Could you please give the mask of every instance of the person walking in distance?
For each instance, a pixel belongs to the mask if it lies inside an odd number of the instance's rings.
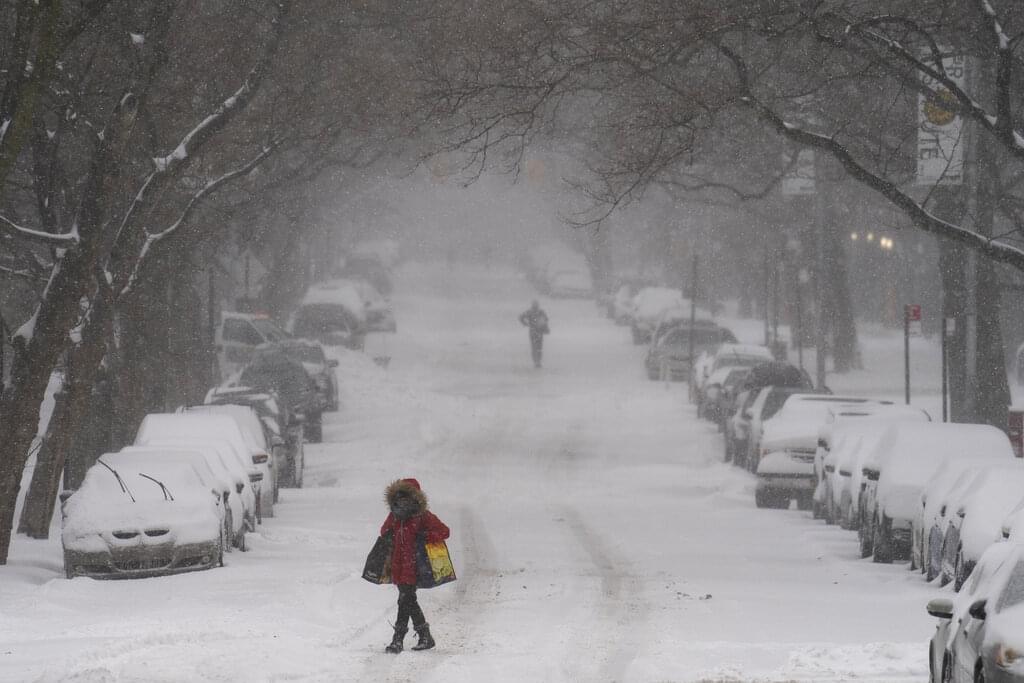
[[[522,325],[528,327],[533,361],[536,368],[541,368],[543,336],[550,333],[548,315],[541,309],[538,301],[534,300],[530,308],[520,315],[519,319]]]
[[[407,478],[393,481],[386,489],[384,497],[390,511],[380,531],[381,537],[392,534],[391,581],[399,588],[398,607],[393,640],[386,648],[386,652],[394,654],[401,653],[410,618],[419,641],[412,649],[416,651],[430,649],[436,645],[417,599],[417,571],[416,560],[417,544],[421,537],[427,543],[434,543],[446,540],[450,534],[449,528],[436,516],[427,509],[427,498],[416,479]]]

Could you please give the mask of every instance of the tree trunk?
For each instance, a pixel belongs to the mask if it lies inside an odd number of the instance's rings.
[[[829,307],[828,314],[832,336],[833,370],[839,374],[861,368],[855,317],[848,281],[847,256],[840,232],[833,221],[828,221],[825,230],[825,268],[827,292],[826,299]]]
[[[103,450],[107,444],[99,443],[92,433],[96,428],[96,413],[93,398],[93,391],[98,370],[105,352],[105,333],[108,323],[108,305],[97,298],[79,343],[73,347],[69,354],[67,375],[39,453],[20,521],[18,531],[38,540],[47,538],[59,491],[67,453],[88,444]]]
[[[1001,287],[995,265],[988,259],[976,257],[975,262],[975,288],[973,301],[975,316],[975,375],[972,387],[973,393],[974,421],[992,425],[1005,430],[1008,425],[1008,409],[1010,397],[1005,361],[1005,350],[1002,336],[1000,308]],[[1001,163],[999,150],[987,134],[980,134],[977,141],[978,166],[979,174],[977,190],[977,232],[988,237],[993,235]]]

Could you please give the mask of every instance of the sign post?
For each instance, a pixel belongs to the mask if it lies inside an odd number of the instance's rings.
[[[910,405],[911,393],[910,354],[910,339],[912,332],[918,336],[921,332],[921,306],[918,304],[909,304],[905,306],[904,315],[904,342],[905,382],[905,403]]]

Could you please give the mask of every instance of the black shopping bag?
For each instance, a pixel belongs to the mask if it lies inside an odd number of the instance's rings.
[[[378,538],[368,556],[363,571],[362,578],[374,584],[385,584],[391,582],[391,571],[393,543],[392,535],[390,532]]]

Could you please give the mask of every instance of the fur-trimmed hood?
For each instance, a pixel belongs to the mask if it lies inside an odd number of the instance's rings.
[[[427,495],[423,492],[418,481],[412,478],[396,480],[389,484],[385,491],[384,499],[390,509],[394,505],[397,496],[399,492],[404,492],[417,503],[419,507],[418,514],[427,511],[428,507]]]

